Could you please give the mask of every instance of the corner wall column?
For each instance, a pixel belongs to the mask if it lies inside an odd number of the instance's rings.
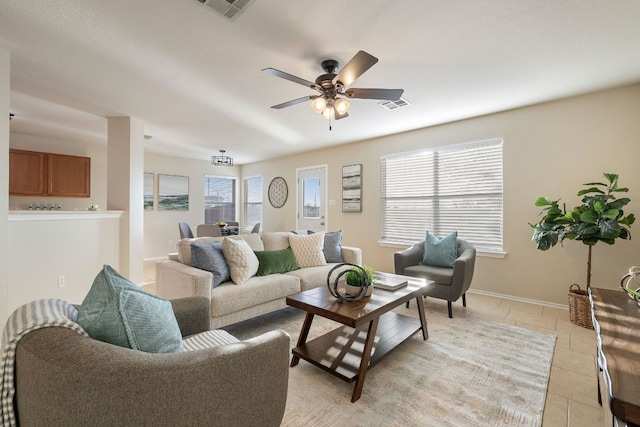
[[[124,210],[121,220],[120,231],[120,261],[119,272],[133,282],[141,285],[144,281],[143,264],[144,260],[143,245],[144,216],[143,205],[144,142],[144,128],[142,122],[130,117],[108,117],[107,210]]]
[[[10,80],[10,55],[7,49],[0,47],[0,162],[0,325],[4,325],[9,315],[8,310],[9,287],[8,282],[8,205],[8,194],[9,188],[8,184],[9,176],[8,170],[9,164],[9,120]]]

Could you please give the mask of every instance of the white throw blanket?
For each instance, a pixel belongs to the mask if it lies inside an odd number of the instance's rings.
[[[1,426],[16,426],[16,420],[14,406],[15,385],[14,380],[15,356],[18,341],[28,333],[41,328],[50,327],[63,327],[72,329],[81,335],[87,335],[80,325],[75,322],[77,318],[77,310],[72,305],[65,301],[57,299],[43,299],[30,302],[16,309],[9,318],[4,329],[1,348],[2,354],[0,369],[0,389],[1,393],[0,422]]]

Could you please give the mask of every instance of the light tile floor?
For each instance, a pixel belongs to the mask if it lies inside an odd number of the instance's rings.
[[[461,301],[454,303],[453,316],[457,316],[492,320],[555,335],[557,339],[552,365],[543,420],[543,427],[583,427],[602,426],[604,422],[603,410],[597,401],[597,382],[595,362],[596,348],[596,332],[575,325],[570,322],[568,310],[561,309],[470,293],[467,296],[467,308],[462,307]],[[428,316],[447,317],[446,302],[428,297],[425,304]],[[145,266],[145,289],[154,293],[155,270],[153,262],[147,262]]]

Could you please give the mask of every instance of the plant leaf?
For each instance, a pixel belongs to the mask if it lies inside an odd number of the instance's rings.
[[[606,194],[600,189],[595,187],[591,187],[583,190],[581,190],[576,194],[579,196],[590,193],[595,193]]]
[[[539,207],[543,206],[547,206],[552,204],[551,200],[547,198],[543,197],[539,197],[535,202],[535,206]]]

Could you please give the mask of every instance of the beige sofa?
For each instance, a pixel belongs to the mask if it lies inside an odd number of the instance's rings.
[[[238,286],[229,280],[212,289],[213,276],[211,272],[191,267],[191,242],[208,243],[222,240],[222,237],[206,237],[180,240],[177,245],[178,253],[170,255],[169,260],[156,262],[156,294],[164,299],[172,299],[195,296],[204,296],[211,301],[211,328],[215,329],[287,307],[284,298],[298,292],[325,285],[329,271],[337,264],[331,263],[321,266],[303,268],[283,274],[273,274],[265,276],[255,276]],[[285,249],[289,246],[289,232],[262,232],[227,237],[245,240],[254,251],[272,251]],[[358,248],[342,246],[342,255],[344,262],[362,265],[362,251]]]

